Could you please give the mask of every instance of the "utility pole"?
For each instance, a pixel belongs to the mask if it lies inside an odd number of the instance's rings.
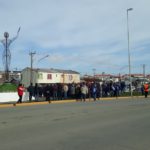
[[[30,84],[33,83],[33,56],[37,53],[35,52],[30,52],[29,54],[31,58],[31,62],[30,75]]]
[[[131,64],[130,51],[130,43],[129,34],[130,36],[129,31],[129,15],[128,17],[129,11],[132,11],[133,9],[134,8],[131,8],[127,9],[127,31],[128,45],[128,56],[129,70],[129,79],[130,85],[129,86],[131,98],[133,96],[132,89],[132,83],[131,70]]]

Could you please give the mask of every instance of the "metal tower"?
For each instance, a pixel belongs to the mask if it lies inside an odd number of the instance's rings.
[[[10,44],[15,40],[18,38],[20,30],[20,26],[17,32],[17,35],[11,39],[9,39],[9,33],[8,32],[4,32],[4,38],[6,39],[0,40],[0,42],[3,44],[4,48],[4,49],[2,57],[5,71],[5,81],[9,81],[9,70],[11,59],[11,53],[9,49]]]

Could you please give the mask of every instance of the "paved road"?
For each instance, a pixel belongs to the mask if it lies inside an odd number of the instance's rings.
[[[15,107],[7,108],[0,108],[0,150],[149,150],[150,148],[150,99],[132,99],[134,100],[129,99],[127,100],[117,100],[89,102],[63,103],[65,104],[52,104],[32,106]]]

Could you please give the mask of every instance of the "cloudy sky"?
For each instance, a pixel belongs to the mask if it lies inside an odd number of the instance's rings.
[[[0,0],[0,40],[4,39],[4,32],[9,32],[9,38],[12,39],[17,33],[18,28],[21,27],[19,37],[11,44],[9,48],[11,52],[11,62],[10,69],[22,69],[30,66],[30,58],[29,53],[35,51],[34,60],[34,67],[47,68],[68,69],[75,70],[83,74],[93,74],[93,69],[95,69],[97,74],[102,72],[115,74],[122,73],[128,73],[128,51],[127,28],[127,8],[133,8],[133,11],[129,12],[130,45],[131,63],[131,73],[142,73],[143,71],[142,65],[146,64],[146,73],[150,73],[150,30],[150,0]],[[2,54],[4,49],[2,44],[0,44],[0,70],[4,70],[2,59]],[[39,60],[48,54],[50,56],[40,61]]]

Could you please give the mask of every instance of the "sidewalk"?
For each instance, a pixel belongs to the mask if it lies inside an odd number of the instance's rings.
[[[13,102],[7,103],[0,103],[0,108],[15,107],[26,106],[41,105],[53,104],[68,103],[76,102],[80,102],[82,101],[78,101],[74,99],[69,99],[67,100],[57,100],[53,101],[55,100],[51,101],[40,101],[38,102],[34,101],[30,102],[28,101],[20,103]],[[127,96],[129,97],[116,97],[118,98],[114,97],[104,97],[96,100],[100,101],[103,100],[101,101],[108,100],[120,100],[131,99],[140,98],[144,98],[144,96],[135,96],[131,97]],[[86,102],[90,102],[95,101],[91,98],[92,99],[88,99],[87,97]]]

